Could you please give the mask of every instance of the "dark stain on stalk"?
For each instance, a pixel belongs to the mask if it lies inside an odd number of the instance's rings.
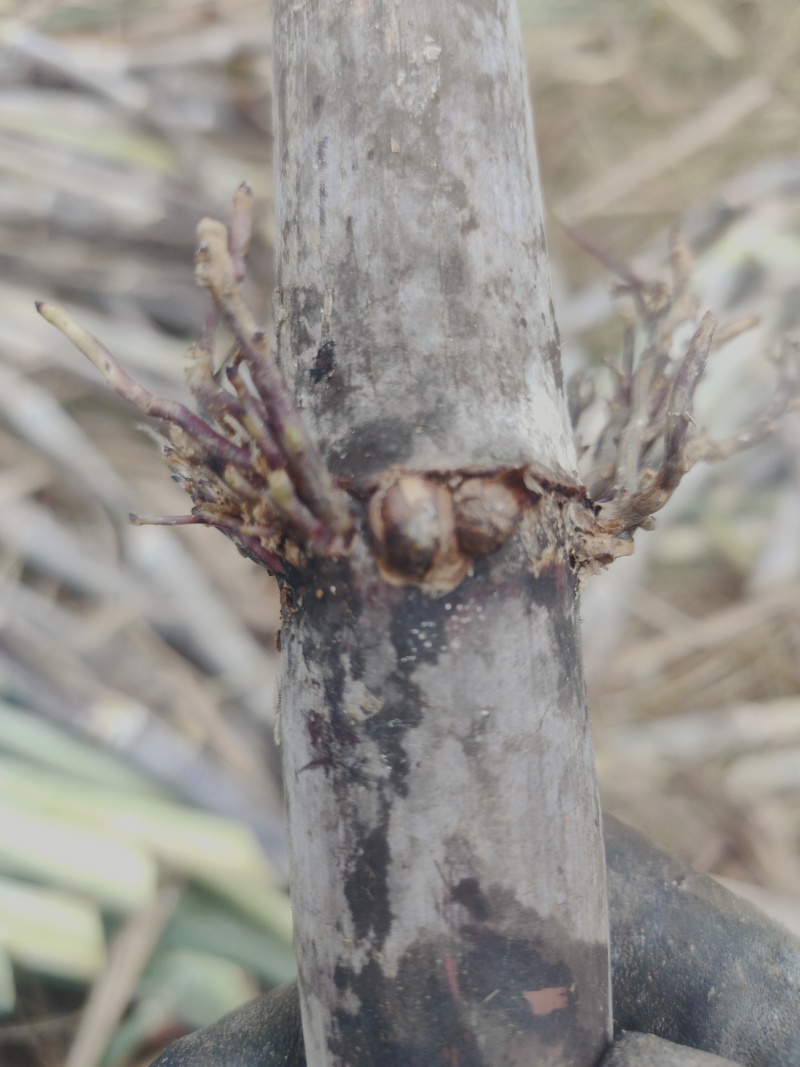
[[[354,642],[350,642],[344,647],[350,658],[350,670],[352,678],[357,681],[364,679],[366,668],[366,660],[365,651],[362,644]]]
[[[344,746],[357,746],[360,742],[358,734],[345,723],[340,712],[331,712],[331,718],[327,719],[313,710],[307,717],[307,728],[312,747],[319,753],[314,759],[300,768],[298,773],[319,768],[331,769],[338,765],[339,754]]]
[[[318,348],[316,357],[313,365],[310,371],[311,380],[313,384],[318,384],[325,379],[329,378],[335,373],[336,367],[335,352],[336,346],[334,340],[327,340]]]
[[[492,1015],[500,1015],[515,1029],[533,1031],[547,1044],[553,1044],[562,1039],[574,1025],[576,1007],[572,973],[564,961],[549,962],[542,948],[537,942],[505,937],[483,926],[472,925],[461,929],[474,946],[461,957],[458,973],[460,990],[467,1000],[477,1004],[486,1004]],[[552,1007],[545,1001],[542,1010],[535,1009],[537,992],[546,996],[552,991],[554,1003],[561,997],[564,1007]]]
[[[395,653],[395,667],[387,677],[384,688],[385,706],[364,724],[363,731],[377,746],[389,772],[388,782],[372,784],[377,789],[381,813],[376,825],[352,827],[354,865],[344,887],[356,935],[359,939],[369,938],[371,950],[379,952],[391,928],[392,920],[388,881],[391,858],[387,838],[392,805],[391,793],[404,797],[408,790],[409,760],[403,743],[406,733],[420,722],[424,712],[423,694],[412,676],[419,662],[436,662],[443,639],[442,609],[418,590],[406,590],[391,617],[390,634]],[[363,671],[363,661],[357,668]]]
[[[434,600],[427,594],[413,588],[405,590],[404,605],[392,613],[390,635],[396,654],[397,667],[395,673],[409,682],[418,664],[423,663],[433,665],[437,663],[441,649],[446,642],[445,621],[445,610],[440,600]]]
[[[340,1008],[336,1013],[338,1035],[330,1050],[351,1067],[373,1067],[377,1062],[386,1067],[433,1067],[450,1063],[465,1067],[484,1067],[484,1061],[451,996],[442,962],[444,946],[414,945],[402,958],[395,980],[386,977],[377,961],[371,959],[359,973],[343,967],[336,968],[336,984],[342,990],[352,991],[361,1004],[376,1005],[378,1010],[350,1012]]]
[[[361,738],[344,712],[345,669],[342,660],[341,635],[353,629],[353,607],[349,598],[317,597],[317,591],[333,587],[347,588],[335,567],[318,568],[319,573],[307,574],[293,589],[285,583],[298,607],[310,616],[315,616],[313,625],[303,625],[301,643],[303,659],[316,664],[323,680],[324,710],[310,709],[307,714],[306,723],[310,744],[316,757],[299,770],[304,771],[320,768],[338,770],[346,763],[345,752],[358,748]]]
[[[356,937],[361,940],[369,937],[372,948],[379,952],[390,930],[392,917],[388,902],[388,885],[387,878],[391,857],[387,839],[388,819],[385,812],[380,824],[360,838],[359,852],[352,870],[345,882],[344,892],[349,905]]]
[[[395,667],[387,679],[385,689],[386,702],[380,713],[372,717],[366,725],[366,732],[379,746],[390,770],[390,782],[397,795],[406,797],[408,789],[409,760],[403,743],[405,734],[421,722],[425,709],[423,694],[413,677],[419,663],[435,664],[439,656],[439,650],[445,643],[443,606],[415,588],[404,591],[403,601],[391,615],[390,635],[395,654]]]
[[[464,907],[476,922],[484,922],[490,917],[490,909],[489,904],[482,892],[477,878],[462,878],[456,886],[452,887],[450,893],[452,901]]]
[[[371,421],[365,420],[360,422],[357,433],[350,433],[335,443],[328,456],[328,462],[335,476],[352,477],[357,473],[364,475],[373,474],[395,465],[403,466],[409,462],[413,454],[414,444],[414,427],[407,419],[381,417]],[[358,473],[353,464],[358,459]]]
[[[583,678],[580,637],[577,615],[577,579],[565,556],[560,555],[531,580],[531,595],[528,604],[536,604],[545,609],[557,648],[554,658],[559,670],[559,703],[562,708],[583,709],[583,716],[588,715],[585,687]],[[578,664],[578,669],[571,669],[570,664]]]
[[[491,1060],[498,1063],[502,1052],[512,1061],[517,1048],[526,1053],[526,1035],[531,1035],[532,1048],[564,1046],[564,1062],[579,1062],[580,1052],[592,1048],[592,1036],[579,1019],[579,1007],[571,967],[548,950],[546,939],[506,937],[478,921],[471,921],[460,928],[461,952],[453,957],[453,944],[424,938],[410,946],[401,959],[394,980],[385,975],[378,960],[371,958],[360,972],[339,964],[334,981],[342,996],[339,1003],[350,1002],[352,993],[360,1005],[370,1005],[370,1011],[340,1008],[335,1012],[337,1035],[330,1049],[351,1067],[369,1067],[378,1062],[385,1067],[426,1067],[456,1063],[461,1067],[485,1067],[475,1034],[502,1036],[508,1042],[503,1050],[494,1049]],[[579,959],[595,950],[580,942],[572,946]],[[484,897],[478,885],[465,890],[470,900]],[[544,924],[556,942],[563,933],[555,924]],[[530,912],[530,929],[544,926],[535,912]],[[603,960],[598,958],[598,978],[602,973]]]
[[[409,764],[403,742],[406,732],[418,725],[424,713],[424,698],[419,686],[412,678],[419,663],[435,663],[446,640],[442,605],[416,589],[403,590],[401,601],[391,615],[390,635],[394,651],[394,668],[385,676],[379,688],[384,704],[379,712],[357,727],[352,726],[345,712],[343,655],[349,659],[347,674],[354,680],[363,679],[368,673],[372,653],[367,645],[355,640],[360,628],[361,605],[355,596],[338,603],[314,600],[312,591],[305,594],[303,607],[311,614],[325,612],[324,625],[304,627],[303,659],[316,663],[324,678],[325,716],[313,711],[308,716],[309,737],[317,755],[313,766],[341,766],[342,774],[355,775],[357,766],[346,754],[347,749],[354,749],[365,736],[376,744],[389,771],[389,786],[400,796],[406,796]],[[334,584],[344,587],[339,577],[319,574],[316,583],[321,589]]]
[[[468,915],[465,921],[454,920],[461,942],[459,958],[451,964],[450,985],[458,989],[458,999],[482,1007],[487,1014],[496,1018],[499,1014],[506,1022],[505,1030],[532,1031],[547,1045],[561,1040],[575,1022],[576,1001],[573,973],[564,956],[563,932],[555,921],[545,920],[531,908],[520,904],[512,889],[496,885],[482,886],[478,878],[468,875],[449,887],[450,902],[461,905]],[[511,919],[515,933],[525,931],[526,936],[509,936],[492,928],[493,915]]]

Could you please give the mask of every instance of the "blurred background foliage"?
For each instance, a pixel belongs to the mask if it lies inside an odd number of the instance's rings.
[[[195,222],[206,213],[225,218],[235,185],[249,179],[256,194],[256,237],[251,258],[249,298],[269,327],[274,282],[270,24],[267,0],[106,0],[102,3],[0,0],[0,1062],[9,1067],[145,1064],[160,1045],[293,973],[278,760],[272,736],[277,678],[277,595],[272,581],[211,530],[129,528],[126,513],[171,514],[187,508],[137,418],[102,387],[93,369],[35,316],[34,299],[61,301],[154,391],[183,397],[182,352],[201,327],[205,308],[191,271]],[[769,358],[781,334],[798,331],[800,304],[800,8],[786,0],[520,0],[537,126],[556,302],[567,370],[602,366],[621,349],[609,270],[570,236],[569,227],[611,260],[628,261],[645,278],[662,274],[669,226],[678,221],[693,244],[700,301],[727,321],[755,312],[762,324],[714,357],[700,400],[699,420],[723,432],[745,424],[767,403],[774,382]],[[725,464],[694,471],[633,555],[590,584],[584,595],[585,655],[604,803],[689,861],[733,882],[797,926],[800,907],[800,416],[787,417],[771,440]]]

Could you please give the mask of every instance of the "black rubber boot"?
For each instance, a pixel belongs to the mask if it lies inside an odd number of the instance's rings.
[[[800,1067],[800,941],[783,927],[709,878],[678,862],[631,828],[606,815],[604,823],[611,925],[613,995],[615,1031],[642,1031],[620,1034],[604,1059],[601,1067],[721,1067],[732,1063],[755,1067]],[[291,983],[237,1009],[214,1025],[178,1041],[157,1058],[151,1067],[305,1067],[297,984]]]

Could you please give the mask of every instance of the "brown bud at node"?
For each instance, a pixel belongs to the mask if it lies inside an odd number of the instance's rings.
[[[485,478],[469,478],[464,481],[456,492],[454,498],[456,533],[460,549],[469,555],[475,557],[496,551],[512,536],[521,518],[520,502],[513,490],[501,482]]]
[[[386,491],[381,502],[381,517],[383,521],[385,558],[389,564],[420,579],[430,570],[439,554],[447,550],[452,539],[454,527],[452,497],[445,487],[411,476],[407,476],[400,479]]]
[[[386,488],[375,493],[369,505],[368,518],[371,531],[377,544],[379,569],[384,580],[396,585],[415,584],[438,590],[452,589],[467,573],[469,561],[459,553],[456,537],[452,494],[447,487],[429,479],[410,474],[400,476]]]

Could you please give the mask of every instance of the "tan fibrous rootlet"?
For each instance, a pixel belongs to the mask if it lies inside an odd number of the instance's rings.
[[[244,183],[235,194],[231,236],[220,222],[204,218],[197,227],[196,279],[210,293],[212,306],[201,343],[189,348],[186,380],[203,416],[179,403],[154,395],[132,379],[100,342],[56,305],[37,303],[40,314],[64,333],[95,365],[113,390],[144,414],[161,421],[165,428],[164,454],[171,471],[193,500],[191,515],[149,519],[131,516],[135,523],[211,525],[222,530],[247,554],[277,574],[286,573],[287,565],[300,567],[309,555],[338,559],[351,551],[356,525],[349,496],[333,481],[305,425],[286,382],[267,345],[266,339],[245,305],[240,290],[252,226],[252,193]],[[213,354],[218,325],[224,324],[233,336],[234,346],[220,367],[214,365]]]
[[[675,337],[697,318],[688,249],[677,236],[672,249],[672,285],[649,285],[625,273],[645,342],[637,357],[634,350],[635,323],[630,320],[605,426],[592,445],[583,446],[586,488],[568,475],[535,468],[483,471],[389,471],[357,494],[332,478],[258,325],[245,305],[240,289],[251,231],[252,195],[244,184],[236,192],[230,236],[222,223],[205,218],[198,226],[196,281],[210,292],[212,306],[201,343],[189,348],[186,380],[203,416],[177,402],[156,396],[132,379],[98,340],[54,304],[36,304],[41,315],[64,333],[94,364],[117,394],[166,427],[164,454],[171,472],[193,500],[191,515],[132,520],[137,523],[210,525],[221,529],[246,554],[280,576],[314,558],[347,558],[360,538],[373,553],[380,575],[388,584],[416,586],[435,595],[454,589],[471,571],[476,560],[500,549],[547,497],[547,515],[554,516],[574,568],[587,574],[632,551],[635,529],[652,527],[652,515],[665,505],[686,472],[699,460],[724,458],[765,438],[783,413],[799,405],[797,346],[786,341],[777,361],[779,384],[773,401],[756,424],[718,442],[696,427],[692,414],[693,397],[711,351],[755,323],[747,319],[718,331],[712,314],[704,315],[679,359],[674,357]],[[582,381],[572,381],[569,398],[574,427],[594,394]],[[215,336],[221,324],[233,335],[233,348],[220,367],[214,365]],[[532,571],[542,564],[535,549],[530,549]]]
[[[580,567],[590,572],[633,550],[633,535],[638,528],[649,529],[655,524],[652,516],[666,504],[686,473],[698,462],[723,459],[766,438],[782,415],[800,406],[800,385],[797,342],[785,337],[775,360],[778,382],[771,402],[755,423],[719,441],[698,427],[693,416],[693,399],[711,353],[759,322],[752,316],[719,328],[710,311],[699,317],[698,301],[691,287],[693,265],[690,250],[677,231],[672,238],[669,284],[647,284],[622,265],[610,264],[625,283],[618,288],[633,300],[634,315],[627,319],[621,364],[614,368],[614,386],[606,411],[605,425],[593,442],[584,444],[580,439],[578,423],[583,412],[594,399],[594,383],[577,376],[569,383],[568,401],[590,507],[573,508],[572,517],[575,543],[572,549]],[[694,330],[688,342],[680,343],[688,327]]]

